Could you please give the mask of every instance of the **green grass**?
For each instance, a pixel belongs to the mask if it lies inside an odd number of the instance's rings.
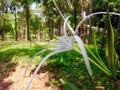
[[[11,72],[10,73],[10,68],[15,68],[18,64],[22,67],[26,67],[26,66],[30,60],[34,55],[35,54],[39,51],[43,49],[43,45],[42,44],[39,46],[35,46],[34,44],[30,44],[30,42],[1,42],[0,45],[0,68],[1,68],[0,72],[1,76],[4,72],[8,72],[5,74],[8,74],[9,77],[9,75]],[[36,65],[40,62],[41,58],[41,56],[37,56],[35,59],[35,61],[33,65],[32,64],[31,69],[36,67]],[[1,77],[2,79],[2,76]]]
[[[43,48],[42,44],[41,46],[30,46],[30,43],[28,42],[17,42],[19,43],[15,42],[12,42],[10,43],[11,42],[4,44],[0,47],[0,58],[1,56],[0,62],[15,61],[21,61],[21,60],[25,61],[26,58],[28,60],[29,59],[35,54],[39,51],[43,49]]]
[[[90,77],[88,73],[83,59],[81,55],[75,51],[71,50],[71,51],[60,53],[49,58],[45,64],[43,65],[44,71],[45,71],[49,72],[52,76],[50,80],[50,85],[55,86],[53,87],[58,87],[62,85],[60,81],[60,78],[62,78],[65,80],[67,80],[75,85],[81,90],[87,88],[85,89],[92,90],[96,90],[96,87],[100,85],[104,86],[106,89],[107,90],[115,90],[114,87],[114,83],[110,82],[108,77],[97,68],[93,65],[92,64],[92,68],[94,73],[93,77]],[[19,64],[26,66],[26,65],[29,61],[36,53],[44,48],[44,45],[42,44],[41,43],[38,47],[32,44],[31,46],[29,42],[11,42],[3,44],[2,43],[4,42],[0,43],[0,64],[8,63],[8,64],[0,70],[0,73],[12,67],[14,67]],[[35,68],[39,63],[42,58],[46,56],[49,52],[47,52],[40,56],[37,56],[35,57],[35,61],[32,66],[32,68]],[[94,51],[93,46],[90,46],[90,49]],[[100,52],[101,54],[101,51]]]

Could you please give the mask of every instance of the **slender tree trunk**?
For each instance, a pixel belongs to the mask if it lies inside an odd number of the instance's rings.
[[[30,40],[29,25],[29,9],[28,0],[25,0],[25,4],[26,14],[26,40]]]
[[[52,40],[52,36],[53,34],[52,31],[53,33],[52,26],[52,22],[50,18],[49,19],[49,32],[50,40]]]
[[[51,28],[51,35],[52,39],[51,37],[52,40],[54,35],[53,30],[54,28],[53,27],[54,23],[52,19],[51,20],[51,26],[50,24]]]
[[[5,39],[5,35],[4,22],[4,13],[1,15],[2,19],[2,32],[1,37],[2,35],[2,41],[6,40]]]
[[[89,36],[88,40],[88,44],[92,44],[92,17],[90,17],[89,22],[89,27],[90,25],[89,30],[89,35],[88,38]],[[88,6],[89,10],[89,14],[93,13],[92,12],[92,0],[87,1],[89,2],[89,8]]]
[[[74,30],[75,30],[77,23],[77,16],[76,5],[77,1],[75,0],[74,1]]]
[[[85,22],[83,22],[81,28],[81,38],[85,43]],[[84,0],[81,0],[81,18],[84,19]]]
[[[49,39],[51,40],[52,39],[51,34],[51,28],[50,21],[51,23],[50,18],[50,16],[48,22],[49,34]]]
[[[18,39],[18,35],[17,28],[17,17],[16,10],[14,15],[15,17],[15,41],[19,40]]]
[[[22,39],[24,38],[23,35],[24,37],[23,33],[24,35],[23,30],[23,22],[22,18],[20,18],[20,22],[19,29],[19,38]]]
[[[51,41],[52,39],[53,34],[52,25],[51,14],[49,14],[48,24],[49,30],[49,37]],[[50,13],[51,11],[50,10],[51,4],[49,4],[48,7],[49,8],[48,12]]]
[[[44,28],[44,20],[41,20],[41,24],[42,34],[42,41],[46,40],[45,39]]]
[[[41,25],[40,23],[39,28],[37,31],[37,41],[40,42],[40,35]]]

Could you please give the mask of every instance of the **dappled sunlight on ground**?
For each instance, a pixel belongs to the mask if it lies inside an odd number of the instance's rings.
[[[0,90],[25,90],[27,83],[30,78],[31,75],[24,78],[23,79],[24,70],[25,68],[19,65],[15,66],[17,67],[12,67],[9,71],[9,75],[6,77],[0,78]],[[49,82],[50,78],[50,76],[48,72],[39,72],[41,73],[37,74],[32,83],[30,87],[30,90],[63,90],[58,88],[54,88],[51,86],[46,84]],[[2,73],[5,74],[7,73]]]
[[[0,90],[25,90],[26,86],[28,82],[28,81],[33,73],[33,71],[31,72],[27,72],[30,74],[26,75],[28,76],[24,78],[23,76],[25,68],[26,67],[24,67],[19,64],[18,65],[13,67],[9,68],[9,71],[2,73],[1,72],[0,83]],[[63,89],[58,87],[54,87],[47,83],[51,82],[50,81],[50,73],[43,71],[43,69],[41,69],[34,79],[31,85],[29,90],[65,90]],[[3,69],[3,66],[5,66],[5,65],[1,65]]]
[[[4,42],[2,43],[1,41],[0,45],[0,49],[1,47],[0,52],[0,90],[25,90],[27,84],[32,74],[31,70],[30,70],[27,72],[31,74],[29,75],[28,76],[24,78],[23,76],[25,69],[26,65],[25,64],[28,59],[28,62],[30,58],[37,52],[43,48],[42,46],[39,46],[34,47],[36,43],[32,42],[30,43],[26,42],[24,43],[22,42],[21,44],[17,42],[12,43]],[[32,83],[30,87],[30,90],[61,90],[59,89],[53,88],[53,87],[47,84],[49,82],[50,78],[49,73],[47,72],[41,72],[41,69],[39,72],[41,73],[37,74]],[[46,42],[44,43],[40,43],[41,44],[45,44]],[[39,43],[37,44],[39,45]]]

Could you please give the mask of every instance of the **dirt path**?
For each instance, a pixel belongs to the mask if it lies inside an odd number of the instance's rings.
[[[13,66],[10,66],[14,64],[11,60],[7,60],[7,63],[6,61],[1,63],[0,61],[0,90],[25,90],[27,84],[30,78],[30,76],[28,77],[23,78],[24,70],[25,72],[25,67],[21,66],[22,65],[21,62],[18,63]],[[36,75],[36,76],[31,84],[30,89],[28,90],[62,90],[64,89],[54,88],[52,86],[48,85],[49,79],[50,81],[50,76],[48,72],[40,72],[40,73]],[[2,42],[1,44],[0,42],[0,47],[4,45],[5,44],[9,44],[9,42]],[[1,60],[1,56],[0,58]]]
[[[0,90],[25,90],[25,88],[29,79],[31,78],[29,77],[27,77],[23,79],[23,75],[24,71],[25,68],[23,68],[19,65],[18,64],[15,68],[11,68],[10,71],[11,72],[8,77],[4,77],[4,79],[0,78],[3,80],[0,80]],[[49,79],[49,75],[46,71],[45,73],[41,73],[37,75],[36,76],[33,81],[30,87],[30,90],[57,90],[59,89],[54,89],[50,86],[47,86],[46,83],[46,81],[47,83]]]

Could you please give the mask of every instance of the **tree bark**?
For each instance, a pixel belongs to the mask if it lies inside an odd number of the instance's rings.
[[[44,20],[41,20],[41,24],[42,34],[42,41],[46,40],[45,39],[44,28]]]
[[[51,41],[52,39],[53,32],[52,27],[52,23],[50,22],[52,22],[50,18],[49,19],[49,36]]]
[[[48,9],[49,15],[48,23],[49,31],[49,37],[51,41],[53,37],[52,38],[53,34],[52,25],[52,21],[50,12],[52,12],[50,10],[51,4],[48,5],[49,11]]]
[[[81,32],[80,30],[81,38],[83,41],[84,43],[85,41],[85,22],[83,22],[81,26]],[[84,19],[84,0],[81,0],[81,18]]]
[[[15,41],[19,40],[18,39],[18,35],[17,28],[17,19],[16,8],[15,10],[15,14],[14,12],[15,20]]]
[[[29,25],[29,9],[28,0],[25,0],[25,4],[26,16],[26,40],[30,40]]]
[[[2,31],[1,35],[2,37],[2,41],[6,40],[5,39],[5,34],[4,21],[4,12],[1,17],[2,17]]]
[[[75,0],[74,1],[74,30],[75,30],[77,23],[77,16],[76,5],[77,1]]]
[[[88,40],[88,44],[92,44],[92,17],[90,17],[89,20],[89,27],[90,25],[89,30],[89,35],[88,38],[89,36]],[[89,4],[89,8],[88,6],[89,10],[89,14],[93,13],[92,12],[92,0],[89,0],[88,2]]]
[[[19,38],[22,39],[24,38],[23,27],[23,20],[24,19],[20,18],[20,22],[19,29]]]

